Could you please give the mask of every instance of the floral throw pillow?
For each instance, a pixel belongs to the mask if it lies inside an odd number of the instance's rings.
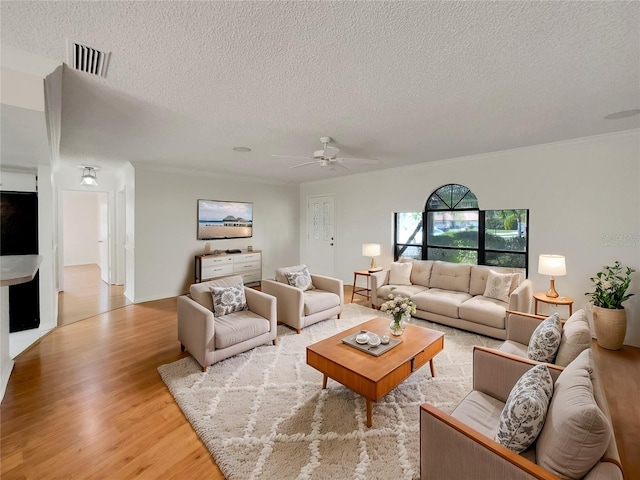
[[[555,313],[540,323],[531,336],[528,347],[527,355],[532,360],[543,362],[553,363],[560,345],[562,336],[562,325],[558,313]]]
[[[214,317],[220,317],[237,311],[241,311],[247,309],[246,297],[245,296],[243,283],[240,283],[230,287],[212,287],[211,291],[212,291],[214,310]]]
[[[503,409],[494,439],[516,453],[520,453],[527,449],[536,439],[543,427],[553,390],[553,381],[546,365],[540,364],[527,371],[515,384],[510,393]]]
[[[286,272],[286,276],[289,284],[304,291],[316,289],[313,285],[310,273],[307,267],[305,267],[301,270],[296,272]]]
[[[509,297],[511,285],[513,280],[514,274],[503,274],[490,270],[487,279],[485,291],[483,296],[486,297],[496,299],[508,303],[510,299]]]

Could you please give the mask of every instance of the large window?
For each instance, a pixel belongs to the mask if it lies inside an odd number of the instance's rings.
[[[395,237],[394,253],[396,259],[400,257],[408,257],[418,259],[422,259],[423,245],[423,212],[412,212],[410,213],[395,213]]]
[[[478,264],[479,230],[479,217],[478,202],[475,196],[468,188],[461,185],[445,185],[434,192],[427,201],[426,206],[427,231],[426,254],[425,258],[460,263]]]
[[[395,213],[395,239],[394,250],[396,259],[402,256],[420,259],[442,260],[451,262],[527,268],[527,245],[528,209],[512,209],[483,211],[479,209],[477,197],[464,185],[450,184],[441,187],[431,194],[426,203],[424,212]]]

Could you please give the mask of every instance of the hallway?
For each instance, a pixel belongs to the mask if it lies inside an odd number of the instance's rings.
[[[64,266],[64,291],[59,292],[58,315],[58,326],[66,325],[131,304],[124,294],[124,285],[109,285],[101,280],[100,267],[96,264]]]

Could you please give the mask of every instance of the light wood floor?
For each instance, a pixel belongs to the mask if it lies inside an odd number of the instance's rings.
[[[124,307],[58,328],[31,348],[18,356],[0,410],[0,479],[12,479],[150,479],[191,478],[224,479],[220,471],[171,396],[156,370],[157,366],[174,361],[186,355],[181,353],[176,337],[176,298]],[[598,361],[602,364],[615,428],[628,479],[640,478],[640,459],[637,454],[640,444],[640,414],[637,400],[640,396],[640,349],[625,347],[621,352],[607,352],[596,347]],[[345,286],[345,303],[351,300],[351,286]],[[357,302],[367,306],[366,299]]]
[[[132,303],[124,296],[124,285],[110,285],[102,281],[100,267],[96,264],[88,264],[64,267],[64,290],[58,294],[58,326],[65,325],[122,307]]]

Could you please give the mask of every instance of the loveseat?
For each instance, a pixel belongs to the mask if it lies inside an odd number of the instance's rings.
[[[505,408],[513,394],[518,395],[514,386],[525,373],[544,364],[482,347],[475,347],[473,354],[473,389],[450,415],[429,404],[422,404],[420,412],[420,437],[421,479],[481,478],[486,479],[561,479],[620,480],[624,478],[606,400],[590,348],[584,350],[565,368],[547,364],[553,386],[546,413],[539,424],[529,411],[529,418],[519,417],[523,423],[513,422],[509,425],[521,432],[507,439],[508,449],[502,431],[505,425],[502,421]],[[530,435],[527,447],[513,448],[512,440],[520,443],[526,435]]]
[[[416,306],[416,317],[489,336],[500,339],[506,339],[506,310],[529,312],[531,308],[532,296],[532,281],[525,278],[524,269],[452,263],[441,261],[402,259],[393,263],[391,268],[371,273],[371,285],[372,307],[377,308],[388,299],[389,293],[410,297]]]

